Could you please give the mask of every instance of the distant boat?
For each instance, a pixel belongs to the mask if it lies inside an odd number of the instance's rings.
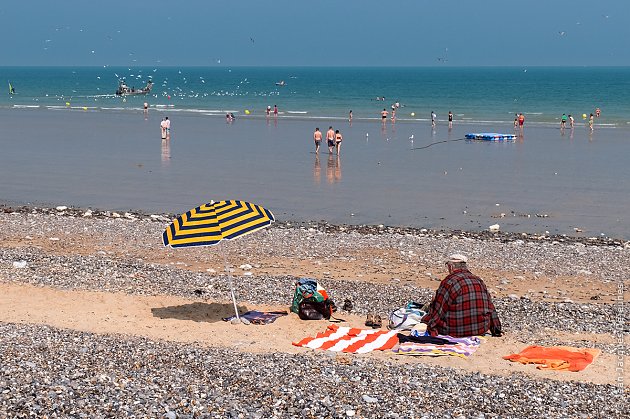
[[[9,94],[11,95],[15,94],[15,90],[11,83],[12,82],[8,82],[9,90]]]
[[[128,87],[125,82],[121,80],[119,84],[118,88],[115,93],[117,96],[138,95],[144,95],[150,93],[153,85],[153,81],[149,80],[144,88],[139,89],[135,89],[135,87]]]
[[[286,86],[286,84],[284,80],[283,80],[279,82],[276,82],[275,85],[277,86]]]

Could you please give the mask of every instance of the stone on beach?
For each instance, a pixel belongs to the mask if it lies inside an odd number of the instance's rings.
[[[13,267],[19,269],[26,268],[27,266],[27,262],[23,260],[19,261],[14,261],[13,263]]]
[[[535,373],[487,374],[413,361],[401,362],[380,357],[349,356],[350,362],[339,362],[325,354],[307,351],[287,352],[282,348],[262,353],[246,351],[257,338],[243,337],[240,347],[215,347],[136,337],[123,334],[97,334],[42,325],[0,322],[0,361],[11,377],[1,378],[0,417],[42,416],[54,410],[59,416],[126,417],[132,412],[136,417],[344,417],[482,417],[567,417],[592,416],[620,417],[624,394],[613,386],[586,382],[559,380]],[[311,230],[283,224],[226,245],[227,260],[236,266],[244,255],[262,265],[245,281],[235,281],[239,304],[288,307],[299,269],[316,269],[314,276],[328,272],[322,283],[336,301],[351,298],[355,314],[363,316],[373,310],[384,314],[410,300],[429,301],[437,284],[429,279],[443,275],[443,257],[455,249],[467,255],[474,272],[502,271],[495,281],[508,289],[493,299],[509,334],[537,344],[589,345],[609,352],[615,350],[614,341],[583,341],[584,336],[613,336],[617,306],[588,298],[587,302],[570,294],[555,294],[564,277],[581,283],[581,287],[604,287],[610,281],[623,283],[630,275],[628,243],[586,238],[562,241],[560,237],[540,239],[497,232],[475,235],[391,228],[335,226],[322,223]],[[73,218],[70,212],[62,216],[36,213],[18,217],[0,213],[6,238],[31,236],[36,246],[18,246],[7,240],[0,249],[0,282],[66,290],[88,290],[137,296],[176,296],[199,302],[191,290],[203,290],[204,305],[217,301],[231,306],[227,274],[208,267],[223,265],[223,257],[199,249],[173,254],[158,241],[165,225],[144,216],[131,223],[99,215]],[[548,301],[529,292],[535,274],[547,280],[555,298]],[[346,269],[354,263],[365,278],[346,280],[339,266]],[[274,333],[273,325],[244,328],[236,325],[233,333],[252,333],[254,327]],[[27,261],[28,269],[12,269],[14,261]],[[372,280],[376,268],[386,278],[381,282]],[[63,236],[63,243],[49,243],[50,235]],[[60,253],[58,249],[71,239],[74,244]],[[403,268],[415,273],[411,281]],[[273,264],[279,273],[267,272]],[[314,329],[326,323],[313,322]],[[305,370],[313,380],[304,380]],[[492,348],[492,337],[484,348]],[[188,322],[171,318],[167,322]]]

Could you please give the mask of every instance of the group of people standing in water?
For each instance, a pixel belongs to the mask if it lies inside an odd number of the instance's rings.
[[[340,148],[343,137],[339,130],[334,130],[331,125],[326,133],[326,140],[330,155],[331,154],[335,148],[338,156],[340,153]],[[318,153],[323,137],[323,133],[316,127],[313,137],[315,144],[315,152]]]
[[[571,114],[568,115],[562,114],[560,128],[562,131],[566,126],[567,120],[569,121],[570,127],[573,130],[575,121]],[[593,131],[594,127],[594,117],[600,118],[601,112],[599,107],[595,109],[595,114],[591,112],[588,118],[588,126],[590,131]],[[582,115],[582,119],[587,119],[586,113]]]

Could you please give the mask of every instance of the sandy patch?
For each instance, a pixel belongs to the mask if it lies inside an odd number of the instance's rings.
[[[136,296],[119,293],[111,293],[84,291],[68,291],[51,288],[17,284],[3,283],[0,287],[0,322],[44,324],[56,327],[102,334],[118,334],[185,343],[195,343],[205,346],[229,347],[248,352],[276,352],[297,353],[310,351],[293,346],[292,342],[324,330],[329,322],[322,321],[303,322],[294,314],[279,318],[275,323],[263,326],[249,325],[233,325],[220,319],[233,313],[233,307],[230,302],[193,300],[170,296]],[[501,356],[520,351],[528,344],[520,341],[517,336],[509,333],[501,338],[488,338],[474,355],[467,359],[452,357],[433,358],[401,356],[388,353],[375,353],[364,355],[392,362],[413,364],[417,363],[455,368],[464,371],[477,371],[485,374],[508,375],[518,370],[536,379],[573,380],[601,384],[613,384],[617,375],[615,369],[617,359],[615,355],[604,353],[584,371],[577,373],[546,371],[537,370],[533,365],[526,366],[503,360]],[[612,335],[567,334],[573,340],[585,339],[612,342]],[[360,327],[364,321],[363,317],[343,314],[345,325]],[[265,310],[288,310],[288,307],[240,305],[241,312],[252,309]],[[356,355],[343,354],[337,357],[338,362],[351,362]],[[630,361],[629,357],[625,357],[626,366]]]

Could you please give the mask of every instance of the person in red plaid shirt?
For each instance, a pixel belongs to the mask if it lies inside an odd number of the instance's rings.
[[[459,254],[453,254],[446,263],[450,274],[440,283],[433,300],[428,307],[427,314],[422,318],[422,322],[427,324],[427,331],[431,336],[442,335],[447,335],[455,337],[464,337],[482,335],[489,331],[494,336],[502,336],[501,324],[487,289],[482,279],[471,273],[467,267],[467,257]]]

